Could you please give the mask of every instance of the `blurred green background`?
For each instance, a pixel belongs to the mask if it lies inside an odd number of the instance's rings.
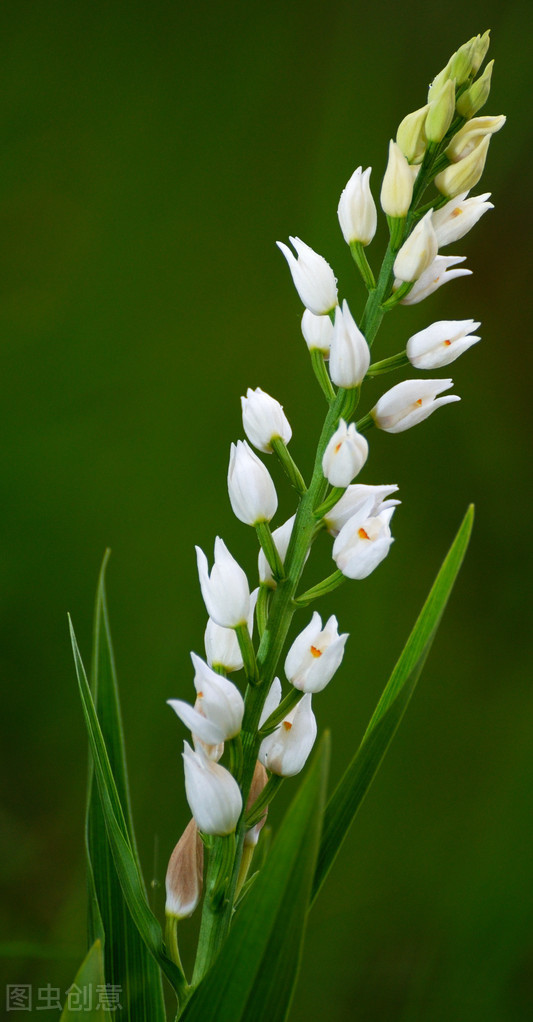
[[[71,611],[84,657],[89,658],[93,592],[104,548],[113,548],[108,580],[138,838],[147,879],[163,882],[167,858],[187,820],[180,754],[184,732],[164,700],[192,695],[189,650],[201,652],[205,615],[197,583],[193,543],[210,552],[217,532],[253,573],[255,536],[232,517],[225,484],[229,443],[241,435],[239,395],[258,385],[281,399],[294,429],[293,454],[307,472],[323,411],[298,326],[302,309],[275,241],[296,233],[329,259],[355,312],[363,296],[336,221],[337,197],[356,165],[372,165],[375,195],[384,169],[387,143],[405,113],[423,104],[427,85],[457,45],[491,26],[496,69],[487,112],[510,117],[503,133],[495,137],[480,190],[492,190],[495,209],[451,251],[466,255],[475,274],[388,318],[379,339],[379,358],[399,350],[408,335],[439,318],[481,318],[483,342],[451,368],[462,402],[402,436],[374,435],[363,482],[399,482],[403,504],[394,520],[395,543],[387,563],[365,582],[348,585],[323,604],[352,635],[341,672],[315,705],[319,723],[333,730],[333,779],[348,761],[469,501],[478,507],[471,549],[416,697],[310,921],[293,1019],[465,1022],[514,1022],[533,1018],[532,696],[528,660],[530,545],[528,460],[531,429],[530,254],[532,230],[530,4],[449,0],[445,5],[296,1],[291,3],[55,2],[16,1],[1,4],[0,117],[1,518],[2,807],[1,812],[2,941],[33,942],[48,958],[21,952],[3,961],[3,982],[68,987],[84,945],[85,909],[83,831],[86,745],[67,634],[66,613]],[[326,540],[308,569],[310,584],[331,569]],[[293,510],[278,472],[281,523]],[[369,384],[365,411],[389,383]],[[368,251],[377,265],[383,233]],[[162,910],[162,888],[153,888],[154,906]]]

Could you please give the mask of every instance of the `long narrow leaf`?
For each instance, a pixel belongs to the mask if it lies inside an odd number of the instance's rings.
[[[89,686],[72,625],[70,624],[72,644],[83,711],[88,734],[108,840],[112,851],[114,863],[125,901],[137,929],[149,952],[159,964],[178,994],[182,983],[180,972],[166,954],[160,924],[148,906],[143,883],[128,837],[124,816]]]
[[[122,1006],[121,991],[116,988],[106,988],[102,947],[101,941],[97,940],[90,948],[75,977],[72,985],[67,994],[67,998],[59,1022],[72,1022],[79,1019],[82,1012],[85,1022],[112,1022],[109,1008],[113,1007],[113,1011],[118,1010],[118,1005]]]
[[[297,977],[312,881],[320,837],[329,751],[329,736],[325,735],[316,754],[310,771],[288,811],[264,867],[239,911],[228,939],[214,964],[187,1004],[181,1018],[186,1022],[282,1022],[287,1017]]]
[[[380,700],[358,749],[326,807],[323,832],[313,887],[313,900],[318,893],[379,767],[410,700],[430,649],[467,548],[472,528],[474,509],[470,506],[419,616]]]
[[[148,1018],[156,1022],[165,1022],[165,1013],[160,969],[148,951],[136,928],[125,901],[108,838],[98,787],[94,782],[92,760],[90,756],[86,827],[86,839],[89,904],[89,944],[100,936],[104,946],[104,968],[107,982],[122,990],[122,1018],[127,1022]],[[125,750],[117,681],[106,602],[105,575],[109,551],[103,561],[98,584],[95,609],[91,687],[94,702],[124,818],[127,837],[141,877],[135,841],[129,796]]]

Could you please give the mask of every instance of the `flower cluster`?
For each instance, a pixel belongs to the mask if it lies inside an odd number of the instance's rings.
[[[397,485],[355,481],[365,468],[369,454],[368,432],[373,428],[398,434],[425,420],[438,408],[460,399],[448,393],[452,379],[407,378],[386,391],[364,416],[354,419],[364,380],[404,367],[433,372],[450,364],[480,339],[474,332],[480,324],[472,319],[440,320],[411,335],[400,353],[373,363],[370,350],[383,316],[396,306],[420,303],[446,282],[471,272],[458,266],[464,257],[439,254],[442,248],[462,238],[492,206],[489,193],[468,196],[482,175],[491,138],[504,124],[505,116],[476,116],[489,94],[492,64],[477,78],[489,44],[488,33],[473,38],[456,52],[430,86],[426,104],[403,119],[390,145],[379,200],[388,221],[390,240],[379,275],[375,276],[365,253],[376,233],[378,212],[370,187],[371,168],[357,167],[343,191],[338,206],[338,222],[368,292],[365,310],[357,322],[346,300],[339,301],[336,276],[327,261],[299,238],[289,238],[294,250],[278,241],[304,308],[301,327],[328,409],[311,480],[306,484],[289,451],[292,428],[280,402],[258,387],[241,398],[244,438],[231,445],[227,482],[230,505],[239,521],[255,528],[259,542],[258,587],[251,593],[248,578],[221,538],[216,538],[212,570],[203,551],[197,547],[199,582],[209,618],[205,633],[206,662],[193,652],[195,704],[173,699],[168,702],[191,733],[193,746],[185,742],[184,757],[186,794],[194,822],[173,854],[168,910],[186,915],[199,892],[197,837],[225,838],[237,833],[228,897],[230,901],[244,881],[242,849],[254,846],[280,779],[302,771],[318,732],[311,700],[331,682],[341,663],[348,634],[339,632],[335,615],[324,624],[317,611],[293,640],[284,659],[286,694],[277,671],[294,613],[348,579],[365,579],[386,557],[392,545],[391,521],[397,506]],[[336,570],[327,578],[301,594],[301,577],[314,542],[320,533],[331,536],[331,554]],[[297,513],[271,531],[279,502],[275,483],[261,456],[274,454],[298,495]],[[189,863],[188,893],[178,896],[171,878],[188,872],[175,864]],[[247,685],[245,698],[227,675],[244,669]],[[422,195],[434,183],[438,193],[423,205]]]

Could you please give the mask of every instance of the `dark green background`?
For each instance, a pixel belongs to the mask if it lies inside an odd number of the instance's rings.
[[[275,241],[296,233],[330,259],[355,312],[363,297],[335,219],[339,193],[356,165],[371,166],[377,195],[389,138],[405,113],[424,103],[427,84],[461,42],[490,25],[497,68],[487,112],[510,117],[503,133],[494,139],[480,190],[491,189],[496,208],[451,251],[466,255],[475,276],[450,284],[415,309],[402,308],[386,321],[377,349],[381,357],[399,349],[409,334],[439,318],[480,318],[483,342],[450,370],[463,401],[402,436],[373,435],[364,482],[399,482],[403,504],[393,521],[396,541],[386,564],[364,583],[348,584],[325,605],[352,634],[342,670],[315,705],[320,724],[332,728],[336,778],[353,750],[468,502],[475,501],[478,513],[470,552],[419,691],[311,919],[293,1019],[459,1022],[515,1022],[533,1017],[531,683],[528,672],[530,357],[531,119],[530,4],[479,3],[262,3],[44,2],[1,4],[0,110],[1,526],[2,807],[3,939],[49,946],[51,959],[10,958],[4,981],[68,986],[84,942],[83,806],[87,752],[65,621],[70,610],[88,660],[93,592],[103,550],[112,546],[109,587],[138,834],[147,877],[164,878],[166,860],[188,817],[182,792],[181,727],[164,700],[192,695],[189,649],[201,652],[204,619],[193,554],[195,541],[209,551],[218,532],[252,573],[255,537],[231,515],[225,484],[229,443],[241,435],[239,395],[258,384],[282,400],[294,429],[293,454],[307,472],[323,411],[298,328],[302,309]],[[325,541],[307,576],[312,582],[331,569]],[[293,512],[279,473],[280,522]],[[369,385],[364,410],[385,388],[383,381]],[[368,253],[375,266],[384,241],[381,233]],[[70,947],[73,959],[52,956]]]

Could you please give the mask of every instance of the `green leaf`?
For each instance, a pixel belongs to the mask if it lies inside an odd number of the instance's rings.
[[[105,981],[122,989],[122,1018],[127,1022],[148,1018],[158,1022],[165,1022],[165,1012],[160,968],[150,954],[133,921],[125,901],[107,834],[98,785],[94,783],[94,770],[90,756],[86,824],[86,843],[89,899],[88,934],[90,945],[98,938],[103,941]],[[100,573],[95,608],[91,686],[93,699],[125,823],[125,831],[141,877],[140,866],[136,849],[128,787],[125,751],[117,681],[107,609],[105,586],[105,575],[109,554],[107,550]]]
[[[60,1022],[72,1022],[79,1019],[82,1012],[85,1022],[111,1022],[111,1015],[106,1006],[103,951],[101,941],[97,939],[89,950],[76,975],[71,988],[72,994],[67,1000],[60,1017]],[[108,1006],[113,1005],[114,993],[118,994],[120,1004],[122,1005],[122,991],[116,989],[109,992]]]
[[[329,753],[329,735],[325,734],[320,744],[308,774],[286,815],[264,867],[238,913],[227,940],[214,964],[195,991],[180,1017],[185,1022],[205,1022],[212,1019],[218,1022],[282,1022],[287,1017],[298,972],[312,881],[320,837]]]
[[[467,548],[473,523],[474,509],[472,504],[468,509],[459,530],[378,704],[360,745],[326,807],[323,832],[313,886],[313,901],[320,889],[389,746],[413,693],[427,657]]]
[[[168,957],[164,946],[160,924],[148,906],[143,882],[128,835],[125,819],[100,726],[73,629],[70,622],[71,636],[81,701],[90,745],[106,831],[117,875],[128,910],[137,929],[148,950],[158,963],[178,995],[183,989],[183,978],[177,967]]]

